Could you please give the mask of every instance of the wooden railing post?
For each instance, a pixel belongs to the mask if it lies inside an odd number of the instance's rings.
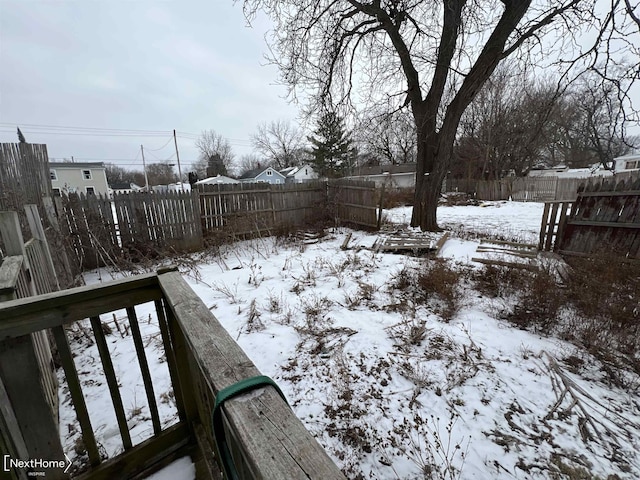
[[[39,459],[51,461],[63,461],[65,458],[59,436],[59,428],[57,418],[57,411],[52,410],[58,406],[52,404],[45,388],[44,375],[50,373],[41,371],[43,367],[36,350],[34,335],[24,335],[19,337],[0,341],[0,378],[4,386],[21,432],[29,457],[20,460]],[[24,250],[24,245],[17,212],[0,212],[0,231],[7,255],[23,255],[23,268],[28,270],[29,266]],[[60,469],[49,469],[46,478],[60,479],[69,477]],[[31,292],[35,293],[31,282]]]

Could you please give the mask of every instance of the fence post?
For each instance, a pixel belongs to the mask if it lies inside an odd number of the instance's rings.
[[[380,230],[382,222],[382,215],[384,202],[385,184],[384,182],[382,185],[380,196],[378,213],[377,224],[377,229]]]
[[[32,334],[19,337],[0,340],[0,380],[4,385],[8,397],[24,440],[29,457],[20,460],[39,459],[51,461],[64,461],[65,457],[60,440],[57,413],[53,411],[54,407],[49,401],[43,379],[45,374],[36,349],[36,339]],[[17,213],[13,212],[0,212],[0,231],[5,247],[7,255],[23,255],[23,267],[30,281],[29,264],[24,249],[24,244]],[[47,478],[58,479],[69,478],[62,469],[47,469]],[[35,293],[33,282],[29,281],[31,293]]]

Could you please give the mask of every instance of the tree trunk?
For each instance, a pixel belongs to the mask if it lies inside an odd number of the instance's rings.
[[[426,132],[422,129],[418,129],[416,176],[416,186],[414,194],[414,205],[412,213],[411,226],[418,227],[423,231],[441,231],[437,224],[437,208],[445,169],[441,167],[447,162],[437,157],[439,136],[436,132]]]

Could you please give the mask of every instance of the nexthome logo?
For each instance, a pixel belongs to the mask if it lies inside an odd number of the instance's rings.
[[[44,476],[44,470],[49,469],[62,469],[64,473],[67,473],[72,463],[68,456],[65,453],[65,460],[56,460],[34,459],[24,460],[18,459],[14,459],[9,455],[3,455],[3,472],[9,472],[13,469],[30,470],[29,476]]]

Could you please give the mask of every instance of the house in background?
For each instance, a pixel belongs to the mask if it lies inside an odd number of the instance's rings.
[[[290,167],[280,170],[280,173],[285,176],[285,183],[300,183],[311,180],[318,179],[319,175],[315,171],[312,166],[308,164],[303,165]]]
[[[143,190],[143,188],[132,182],[131,183],[123,182],[112,182],[109,186],[109,191],[111,195],[114,194],[129,193],[138,192]]]
[[[109,188],[106,176],[104,163],[100,162],[82,163],[60,162],[50,162],[49,165],[52,190],[55,195],[79,193],[90,195],[92,194],[99,195],[109,195]]]
[[[227,184],[237,184],[242,182],[235,179],[222,175],[218,175],[211,177],[207,178],[198,181],[193,184],[196,185],[206,185]]]
[[[415,187],[416,163],[406,163],[404,164],[391,164],[368,166],[364,166],[354,169],[354,175],[345,177],[349,179],[371,181],[375,182],[377,186],[385,185],[385,187],[396,188],[410,188]]]
[[[595,164],[590,167],[580,168],[570,168],[564,164],[560,164],[550,168],[533,168],[527,173],[527,177],[550,178],[556,178],[560,179],[564,178],[585,179],[599,177],[604,177],[613,175],[612,171],[604,168],[601,164]]]
[[[281,184],[285,184],[286,177],[276,170],[271,167],[264,167],[259,169],[251,170],[246,172],[237,179],[244,183],[260,183]]]
[[[640,154],[632,154],[614,158],[614,165],[613,170],[617,173],[625,172],[630,171],[636,171],[640,170]]]

